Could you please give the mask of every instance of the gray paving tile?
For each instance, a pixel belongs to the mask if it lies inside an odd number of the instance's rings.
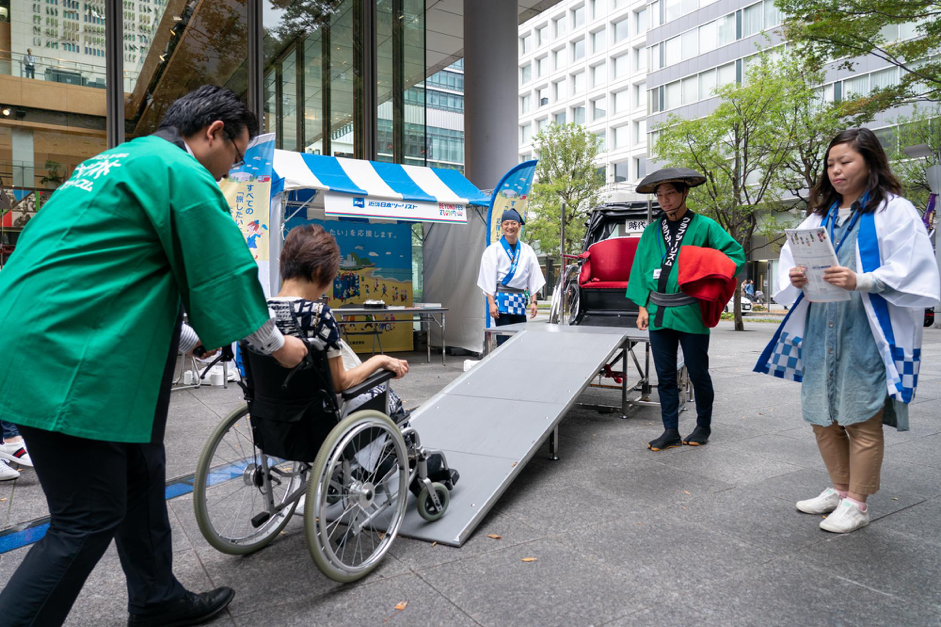
[[[799,468],[795,464],[774,460],[760,453],[747,450],[736,450],[732,445],[711,447],[711,444],[703,447],[687,447],[683,454],[665,455],[657,454],[658,463],[676,468],[691,473],[736,485],[745,485],[757,482],[770,477],[789,473]]]
[[[705,585],[696,591],[697,609],[706,616],[704,623],[711,625],[758,625],[781,626],[833,624],[842,625],[884,625],[888,626],[937,624],[938,615],[929,608],[912,603],[907,599],[886,595],[843,578],[843,573],[818,568],[798,559],[781,558],[771,562],[748,568],[723,581]]]
[[[892,531],[892,517],[888,517],[881,525],[871,525],[852,533],[835,537],[832,541],[816,545],[812,549],[800,551],[796,557],[824,569],[831,577],[836,576],[879,591],[896,596],[913,606],[921,604],[936,612],[936,621],[941,615],[941,588],[937,585],[941,577],[941,543],[914,542],[909,534]],[[905,624],[904,620],[895,624]]]
[[[563,625],[573,627],[602,624],[649,606],[655,597],[663,599],[667,595],[639,586],[624,575],[591,557],[554,540],[540,540],[504,550],[419,571],[420,576],[481,625],[491,626],[510,625],[515,627]],[[538,558],[533,562],[522,562],[522,558]]]
[[[9,496],[10,501],[7,525],[12,525],[37,519],[48,515],[48,508],[45,496],[34,470],[28,469],[21,473],[21,477],[13,482],[12,492]]]
[[[894,453],[888,452],[884,459],[881,471],[881,492],[891,491],[895,492],[902,491],[930,498],[941,496],[941,468],[907,463],[906,461],[897,460]]]
[[[587,552],[603,563],[621,572],[637,586],[682,596],[701,584],[726,578],[748,565],[772,560],[775,555],[771,552],[709,529],[661,510],[651,514],[627,516],[620,520],[556,536],[559,540],[582,552]]]
[[[800,439],[772,433],[755,438],[736,441],[730,444],[729,448],[758,454],[766,459],[785,463],[796,466],[815,469],[823,466],[823,462],[815,439]]]
[[[357,586],[346,586],[324,596],[302,598],[283,604],[272,603],[269,607],[253,613],[236,616],[236,624],[254,627],[275,626],[280,627],[316,625],[320,627],[344,627],[352,625],[377,625],[426,627],[430,625],[472,626],[477,624],[432,587],[416,575],[407,574],[402,576]],[[400,602],[406,604],[402,610],[395,609]]]
[[[897,444],[887,447],[887,455],[894,459],[903,459],[908,463],[929,466],[935,468],[941,468],[941,433],[925,436],[909,442]]]
[[[892,513],[884,518],[883,525],[892,531],[907,535],[914,544],[926,543],[936,545],[941,545],[941,533],[938,532],[941,519],[941,499],[935,498]]]
[[[682,604],[678,603],[667,605],[660,605],[633,613],[629,615],[604,624],[604,627],[661,627],[666,625],[675,626],[704,624],[705,616],[699,612]],[[690,602],[695,601],[688,593],[683,597]]]

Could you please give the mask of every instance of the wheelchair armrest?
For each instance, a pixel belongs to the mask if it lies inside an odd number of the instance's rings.
[[[361,383],[342,392],[342,398],[345,400],[350,400],[371,389],[394,378],[396,373],[388,370],[380,370],[372,375]]]

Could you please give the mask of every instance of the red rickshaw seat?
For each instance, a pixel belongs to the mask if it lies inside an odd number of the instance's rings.
[[[633,261],[640,239],[639,237],[618,237],[597,242],[591,245],[581,256],[585,259],[579,276],[579,286],[583,289],[612,290],[610,289],[626,290]]]

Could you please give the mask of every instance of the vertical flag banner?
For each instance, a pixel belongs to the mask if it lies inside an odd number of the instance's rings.
[[[230,207],[231,213],[245,239],[249,249],[259,266],[259,279],[268,297],[269,289],[269,216],[271,185],[275,144],[275,133],[256,136],[249,144],[244,155],[244,164],[231,170],[228,178],[221,181],[219,185]]]
[[[538,160],[530,160],[513,167],[504,175],[499,184],[492,193],[487,221],[487,247],[501,238],[500,220],[504,211],[508,209],[515,209],[525,220],[529,194]],[[485,303],[486,329],[492,326],[488,308]],[[525,232],[525,226],[520,231],[521,240]]]

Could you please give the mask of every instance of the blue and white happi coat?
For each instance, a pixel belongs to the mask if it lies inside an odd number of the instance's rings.
[[[938,305],[941,295],[941,280],[937,262],[926,229],[913,205],[906,199],[891,194],[878,210],[860,215],[857,243],[857,268],[885,284],[887,289],[881,294],[861,293],[872,334],[886,369],[887,394],[897,401],[910,404],[915,394],[921,355],[924,309]],[[775,302],[792,307],[756,364],[754,371],[798,382],[802,381],[801,351],[809,305],[802,292],[790,284],[789,272],[795,265],[789,242],[782,249],[779,262],[778,285],[787,286],[774,295]],[[813,213],[799,227],[809,228],[821,226],[824,217]]]
[[[487,247],[481,259],[477,285],[486,294],[493,295],[501,312],[518,315],[525,315],[528,302],[526,295],[522,293],[504,292],[497,292],[498,284],[535,294],[544,286],[546,282],[539,265],[538,259],[532,247],[522,241],[518,241],[518,258],[514,268],[513,262],[502,242],[499,240]]]

